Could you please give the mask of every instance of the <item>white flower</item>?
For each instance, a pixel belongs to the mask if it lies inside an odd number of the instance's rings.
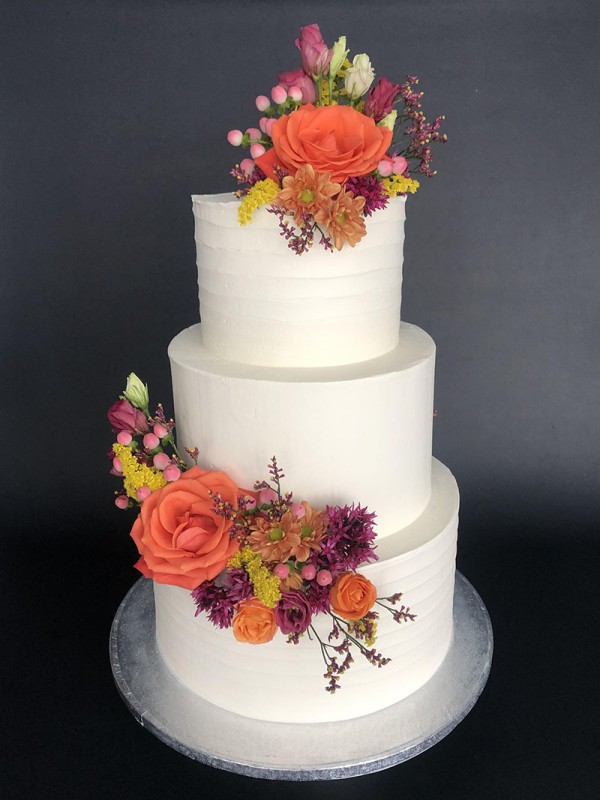
[[[345,88],[348,95],[351,99],[357,99],[363,96],[367,91],[373,82],[375,75],[368,55],[363,53],[355,56],[352,65],[348,70],[345,77]]]
[[[346,36],[341,36],[334,44],[332,50],[332,55],[330,63],[329,72],[330,78],[334,78],[344,62],[349,51],[346,48]]]
[[[132,372],[127,379],[127,385],[122,398],[127,400],[135,407],[147,413],[149,401],[148,386],[143,384],[139,377]]]
[[[386,127],[393,131],[397,116],[398,111],[394,109],[378,122],[378,126]]]

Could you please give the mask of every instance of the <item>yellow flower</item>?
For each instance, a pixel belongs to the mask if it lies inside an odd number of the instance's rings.
[[[415,193],[420,186],[419,181],[399,175],[392,175],[382,180],[382,185],[389,197],[394,197],[400,194]]]
[[[263,563],[259,555],[253,552],[250,546],[246,545],[228,561],[228,566],[245,569],[253,586],[255,596],[268,608],[274,608],[281,598],[280,581]]]
[[[167,482],[160,471],[154,468],[140,463],[136,458],[129,447],[115,442],[112,447],[114,453],[121,463],[123,474],[125,491],[130,498],[137,500],[136,491],[146,485],[153,493],[167,484]]]
[[[243,226],[250,222],[254,211],[261,206],[272,202],[279,192],[280,188],[274,180],[267,178],[254,184],[242,200],[238,212],[239,225]]]

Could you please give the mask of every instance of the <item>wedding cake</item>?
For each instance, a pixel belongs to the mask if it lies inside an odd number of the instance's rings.
[[[344,36],[330,49],[323,43],[317,26],[306,26],[298,42],[304,69],[280,75],[271,99],[259,95],[260,128],[229,132],[230,143],[249,146],[251,156],[233,170],[239,184],[237,193],[193,196],[201,322],[181,332],[169,345],[177,432],[160,407],[150,416],[147,388],[133,374],[123,395],[108,414],[118,439],[113,448],[113,471],[125,479],[118,507],[141,506],[131,533],[141,555],[137,568],[154,582],[157,644],[161,657],[178,680],[211,703],[246,717],[277,722],[329,722],[363,716],[398,702],[423,686],[442,664],[452,641],[454,580],[459,498],[454,476],[432,454],[435,344],[426,332],[400,319],[406,194],[419,186],[409,173],[412,158],[422,174],[430,175],[430,143],[439,139],[440,118],[430,125],[422,115],[414,77],[401,86],[382,78],[368,91],[374,77],[366,54],[348,62]],[[391,148],[397,112],[391,107],[401,100],[410,126],[404,156]],[[269,481],[259,481],[268,466]]]

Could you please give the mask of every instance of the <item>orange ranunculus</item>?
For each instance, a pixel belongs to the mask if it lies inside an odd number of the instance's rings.
[[[345,619],[352,620],[357,620],[365,616],[372,608],[377,597],[377,591],[374,585],[360,573],[346,572],[337,578],[330,591],[330,603],[334,612]]]
[[[310,163],[318,173],[329,172],[331,181],[342,183],[349,177],[366,175],[374,170],[391,144],[392,132],[389,128],[376,125],[375,121],[349,106],[332,106],[316,107],[311,104],[305,104],[295,111],[278,119],[272,127],[273,148],[256,159],[256,163],[268,176],[278,181],[273,169],[274,164],[280,164],[293,174],[302,166]]]
[[[233,633],[237,641],[253,644],[261,644],[270,641],[273,637],[277,629],[274,611],[267,607],[255,597],[240,603],[232,623]]]
[[[196,466],[182,474],[181,478],[150,494],[142,504],[140,513],[132,528],[131,535],[135,542],[141,557],[135,566],[144,576],[153,578],[158,583],[170,584],[192,590],[205,580],[212,579],[222,571],[233,554],[237,551],[239,544],[228,535],[232,522],[218,515],[213,510],[214,501],[209,492],[221,494],[224,500],[237,508],[238,487],[222,472],[205,470]]]

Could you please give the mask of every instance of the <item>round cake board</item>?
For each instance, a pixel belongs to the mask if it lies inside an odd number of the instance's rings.
[[[471,584],[457,571],[454,598],[454,630],[453,641],[445,660],[430,681],[409,697],[379,712],[348,721],[314,724],[275,723],[253,720],[224,710],[199,697],[178,681],[163,662],[156,645],[152,581],[142,577],[131,589],[122,602],[113,621],[110,638],[110,657],[115,682],[124,701],[138,722],[165,743],[188,757],[214,767],[256,778],[299,781],[339,779],[383,770],[407,760],[430,748],[451,732],[472,708],[483,690],[490,671],[493,648],[492,626],[485,605]],[[323,690],[323,703],[329,696]]]

